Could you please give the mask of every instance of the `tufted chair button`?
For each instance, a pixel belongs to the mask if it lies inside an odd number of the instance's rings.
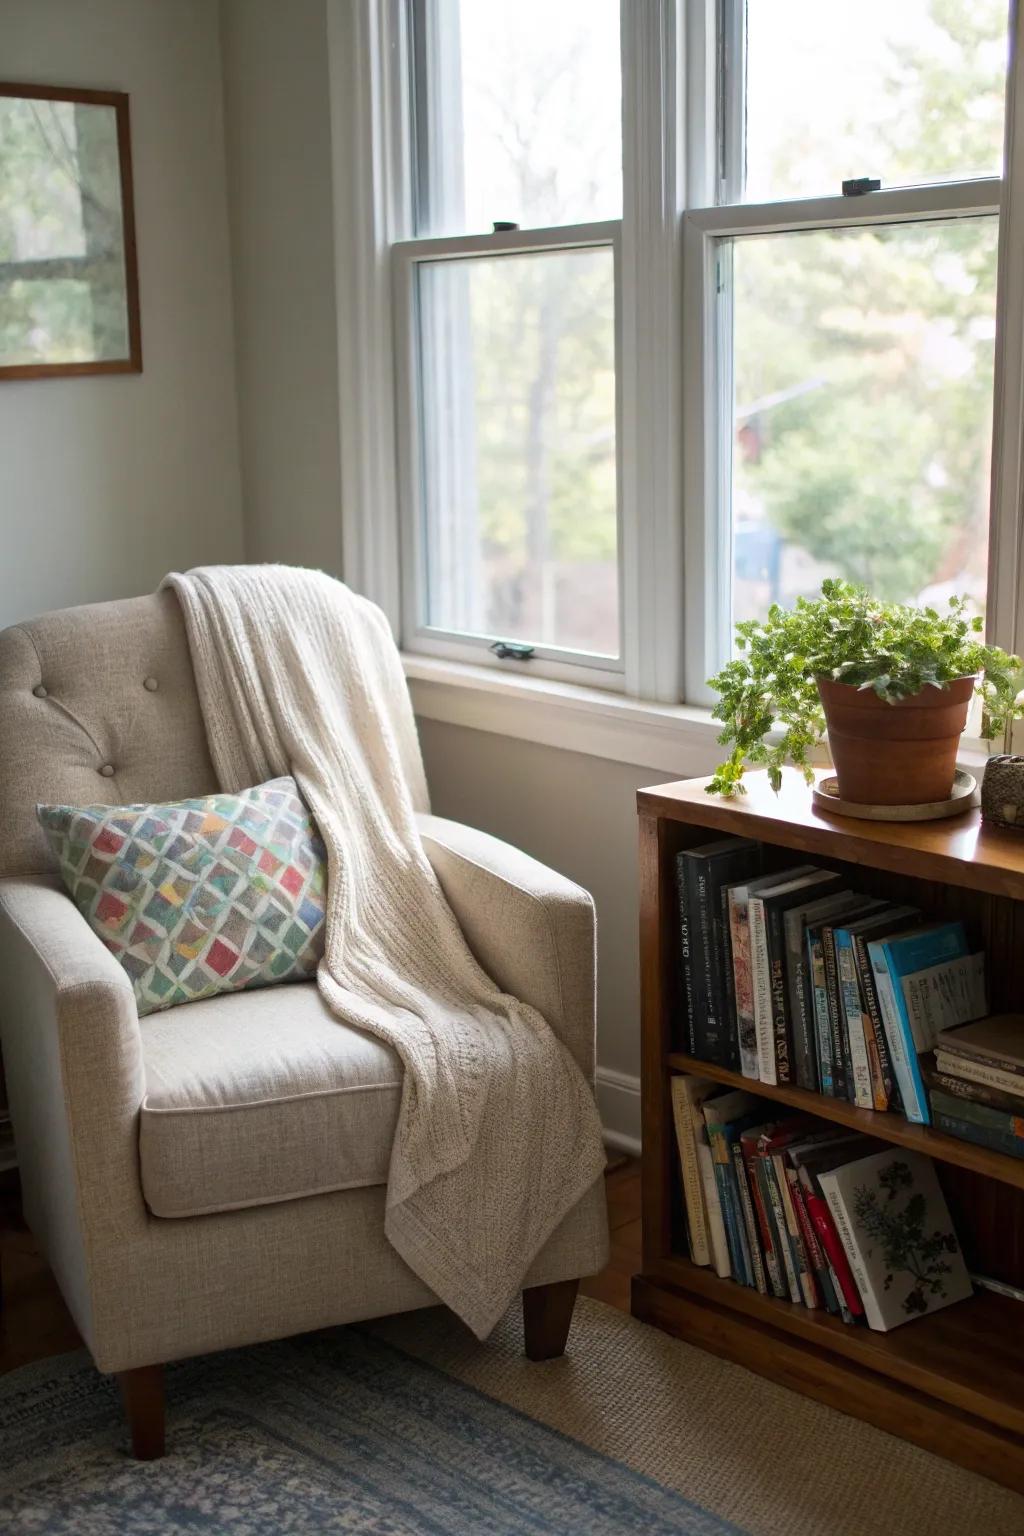
[[[145,678],[143,686],[148,691],[153,692],[158,690],[158,682],[156,678],[150,676]]]
[[[41,683],[34,687],[32,691],[35,697],[41,699],[45,699],[48,695],[48,689]]]
[[[107,778],[114,776],[114,766],[108,763],[101,766],[99,770],[100,775]]]

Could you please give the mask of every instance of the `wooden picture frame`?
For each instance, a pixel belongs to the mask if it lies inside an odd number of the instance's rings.
[[[141,331],[128,98],[127,93],[0,82],[0,381],[142,372]],[[85,156],[91,156],[91,180],[86,181]],[[65,103],[72,112],[58,112]]]

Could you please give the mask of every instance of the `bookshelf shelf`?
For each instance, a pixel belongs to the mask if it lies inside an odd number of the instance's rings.
[[[643,1266],[633,1282],[633,1312],[649,1322],[1024,1492],[1024,1303],[986,1292],[884,1334],[768,1296],[702,1268],[686,1258],[685,1223],[670,1099],[670,1080],[677,1073],[705,1076],[933,1157],[970,1270],[1024,1288],[1024,1162],[910,1122],[791,1086],[759,1084],[680,1051],[681,996],[674,869],[678,852],[724,834],[759,838],[768,870],[793,864],[793,852],[843,873],[855,888],[919,906],[939,918],[961,918],[986,952],[993,1010],[1024,1012],[1024,837],[982,828],[977,811],[945,823],[890,824],[847,821],[817,811],[803,782],[788,772],[783,794],[775,798],[761,774],[749,775],[750,794],[733,803],[708,798],[701,779],[639,791],[641,867],[641,971],[643,1002]]]
[[[764,1097],[921,1153],[932,1158],[968,1169],[1024,1190],[1024,1160],[955,1138],[933,1128],[910,1123],[899,1115],[858,1108],[845,1100],[839,1100],[788,1085],[770,1085],[756,1082],[739,1074],[678,1052],[670,1052],[665,1060],[668,1069],[709,1078],[735,1088],[750,1090]]]

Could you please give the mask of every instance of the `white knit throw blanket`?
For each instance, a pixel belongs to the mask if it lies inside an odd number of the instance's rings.
[[[387,622],[379,609],[322,573],[276,566],[205,567],[166,578],[182,606],[212,760],[221,788],[232,792],[284,774],[293,774],[322,834],[329,861],[325,953],[318,972],[319,990],[336,1017],[389,1043],[404,1063],[403,1091],[387,1185],[385,1235],[410,1268],[482,1338],[504,1314],[539,1248],[599,1176],[605,1161],[594,1098],[579,1068],[536,1010],[501,992],[473,959],[421,845],[414,811],[427,808],[426,788],[408,691]]]

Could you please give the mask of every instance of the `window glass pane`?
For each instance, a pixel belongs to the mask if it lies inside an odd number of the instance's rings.
[[[983,612],[985,602],[995,320],[997,219],[976,216],[955,221],[750,237],[723,242],[722,257],[731,266],[733,386],[732,521],[734,620],[763,617],[773,600],[788,605],[799,595],[813,596],[826,575],[865,583],[883,599],[922,603],[964,591]]]
[[[418,273],[427,621],[431,627],[616,656],[619,649],[616,492],[613,253],[605,248],[420,264]]]
[[[425,163],[420,215],[421,233],[487,232],[497,220],[532,228],[618,218],[621,212],[621,84],[618,0],[419,0],[417,132]]]
[[[862,176],[880,178],[884,186],[1001,174],[1008,27],[1008,0],[746,0],[746,199],[752,201],[840,194],[843,179]]]

